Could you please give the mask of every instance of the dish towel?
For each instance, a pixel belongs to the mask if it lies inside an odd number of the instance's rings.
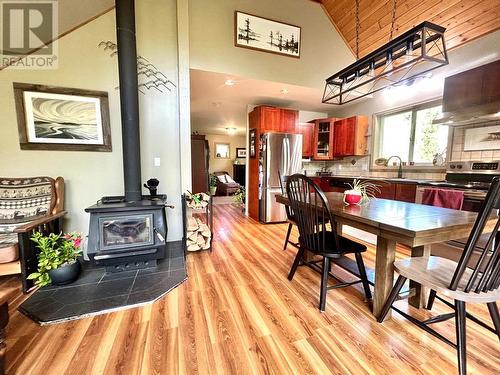
[[[422,204],[434,206],[459,210],[461,209],[463,204],[464,198],[464,191],[441,189],[424,189],[422,200]]]

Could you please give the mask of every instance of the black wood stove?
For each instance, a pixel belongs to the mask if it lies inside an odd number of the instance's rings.
[[[97,204],[86,209],[90,214],[88,244],[86,254],[94,264],[105,266],[110,271],[148,267],[155,265],[157,259],[165,258],[167,229],[165,210],[166,196],[142,197],[139,120],[138,90],[134,0],[116,0],[116,19],[122,132],[124,183],[125,196],[121,197],[103,197]]]

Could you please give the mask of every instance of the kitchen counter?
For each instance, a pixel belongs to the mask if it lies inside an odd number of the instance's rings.
[[[332,179],[341,180],[352,180],[356,179],[365,180],[382,181],[391,183],[406,184],[428,185],[440,180],[419,179],[387,177],[365,176],[352,176],[342,175],[320,176],[314,176],[309,177],[319,178],[323,178],[328,180]]]

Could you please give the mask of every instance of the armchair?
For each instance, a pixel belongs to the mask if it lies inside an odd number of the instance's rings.
[[[22,291],[26,294],[33,285],[32,281],[27,279],[28,275],[37,270],[37,264],[36,249],[30,238],[34,232],[39,231],[45,234],[53,232],[57,233],[62,230],[61,219],[67,212],[63,210],[64,204],[64,180],[61,176],[55,179],[48,177],[33,177],[29,178],[0,178],[0,276],[21,273]]]
[[[240,184],[236,182],[229,176],[228,172],[224,171],[220,171],[218,172],[214,172],[214,175],[217,176],[217,195],[224,195],[226,196],[234,194],[240,187]]]

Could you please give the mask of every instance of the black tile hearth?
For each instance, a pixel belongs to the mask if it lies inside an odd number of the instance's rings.
[[[42,325],[57,323],[72,320],[152,303],[186,280],[187,276],[182,241],[168,243],[167,257],[158,261],[157,267],[122,272],[106,273],[104,268],[89,268],[84,266],[82,273],[78,280],[71,284],[63,286],[47,286],[35,292],[19,307],[20,311]]]

